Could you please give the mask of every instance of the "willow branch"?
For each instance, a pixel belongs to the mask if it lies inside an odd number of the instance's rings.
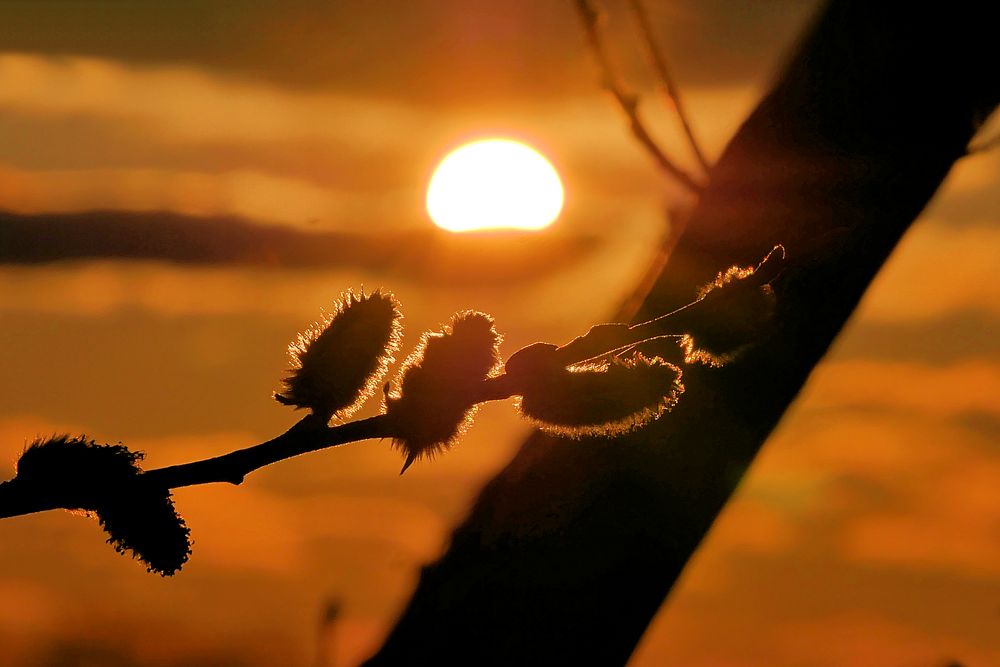
[[[296,456],[362,440],[389,438],[406,440],[407,424],[390,412],[334,426],[328,426],[328,416],[310,413],[285,432],[271,440],[214,457],[141,472],[139,482],[163,490],[213,483],[241,484],[249,474],[264,467]],[[714,326],[729,327],[728,317],[736,300],[743,299],[747,293],[745,289],[708,291],[701,299],[670,313],[636,324],[605,324],[594,327],[587,333],[560,347],[541,343],[551,354],[549,361],[565,367],[601,360],[629,352],[641,345],[672,340]],[[55,489],[48,486],[24,482],[16,477],[0,484],[0,519],[54,509],[76,507]],[[503,373],[482,380],[466,390],[460,401],[468,406],[522,395],[525,387],[523,375]],[[742,288],[759,289],[773,279],[781,269],[784,252],[775,249],[759,266],[739,281]],[[508,365],[523,352],[538,351],[536,345],[519,350],[506,361]]]
[[[711,327],[733,328],[733,313],[738,310],[736,302],[746,299],[748,291],[764,288],[777,278],[782,272],[789,268],[785,261],[785,248],[777,245],[744,280],[739,281],[740,290],[709,291],[701,298],[668,313],[632,325],[622,324],[603,324],[595,326],[586,334],[555,350],[560,362],[567,366],[580,364],[631,349],[640,344],[656,340],[677,338]]]
[[[389,415],[383,414],[329,427],[322,418],[309,414],[284,433],[268,441],[218,456],[181,464],[148,470],[141,475],[141,481],[165,490],[212,483],[242,484],[247,475],[272,464],[301,455],[364,440],[398,437],[400,430]],[[47,494],[42,490],[22,485],[16,479],[0,482],[0,519],[63,508],[58,494]],[[515,389],[505,375],[484,380],[471,397],[474,403],[506,399],[514,394]]]
[[[217,482],[240,484],[247,475],[263,467],[295,456],[361,440],[399,436],[399,430],[389,415],[384,414],[331,427],[314,415],[308,415],[283,434],[269,441],[213,458],[147,471],[142,478],[165,488],[175,488]],[[555,350],[556,358],[565,366],[580,364],[628,350],[640,344],[655,340],[682,336],[712,320],[727,317],[728,303],[702,298],[672,312],[637,324],[605,324],[594,327],[586,334]],[[516,394],[519,388],[504,374],[482,381],[469,399],[475,404],[508,398]],[[785,251],[779,247],[766,257],[745,282],[745,287],[758,288],[773,280],[781,269]]]
[[[263,467],[295,456],[361,440],[392,436],[391,423],[382,415],[331,427],[312,415],[308,415],[283,434],[269,441],[219,456],[183,464],[149,470],[141,474],[140,481],[166,489],[221,482],[240,484],[247,475]],[[59,493],[49,493],[32,485],[24,485],[16,478],[0,483],[0,519],[63,508]]]
[[[680,91],[670,73],[665,54],[657,40],[648,14],[641,0],[630,0],[630,4],[644,42],[651,63],[660,80],[669,105],[675,112],[687,139],[690,147],[701,167],[707,173],[710,169],[710,165],[694,135],[688,116],[682,103]]]
[[[311,414],[305,417],[284,433],[268,441],[212,458],[146,471],[143,475],[144,480],[170,489],[209,483],[224,482],[239,485],[248,474],[266,466],[300,455],[363,440],[392,437],[393,431],[391,424],[384,414],[329,427]]]
[[[602,73],[604,87],[610,92],[626,117],[631,132],[639,143],[654,160],[660,168],[678,181],[694,194],[700,193],[704,187],[692,175],[677,165],[653,139],[639,112],[639,100],[636,94],[628,90],[612,63],[610,55],[602,37],[599,24],[600,15],[589,0],[577,0],[576,6],[583,25],[588,45],[593,54]]]

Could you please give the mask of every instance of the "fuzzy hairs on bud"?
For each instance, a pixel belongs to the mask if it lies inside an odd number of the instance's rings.
[[[624,359],[614,358],[605,363],[570,367],[538,366],[534,375],[521,387],[518,408],[521,414],[541,429],[555,435],[574,438],[589,436],[614,437],[648,424],[673,407],[684,389],[679,368],[657,357],[651,358],[635,353]]]
[[[490,316],[481,312],[463,311],[453,316],[449,324],[440,331],[424,333],[416,349],[404,363],[391,391],[385,396],[385,411],[397,433],[393,443],[406,457],[402,472],[418,458],[429,458],[450,447],[471,424],[478,398],[479,385],[486,379],[495,375],[500,367],[499,348],[501,339]]]
[[[679,341],[687,364],[696,362],[715,367],[724,365],[736,357],[742,350],[758,341],[770,331],[773,325],[776,303],[774,292],[769,283],[779,274],[785,255],[784,246],[776,246],[755,268],[734,266],[719,274],[713,282],[701,288],[698,299],[702,316],[696,325]]]
[[[140,464],[143,453],[132,451],[121,445],[101,445],[82,437],[56,436],[42,440],[37,440],[28,447],[17,462],[17,474],[11,482],[35,494],[50,498],[60,507],[71,510],[82,510],[96,517],[109,536],[108,541],[118,553],[130,553],[146,565],[148,571],[169,577],[181,568],[190,555],[189,530],[174,508],[170,490],[143,482]]]
[[[401,338],[401,315],[398,302],[391,293],[377,290],[368,295],[348,290],[335,304],[334,313],[302,333],[289,346],[292,369],[283,381],[285,391],[275,394],[275,399],[283,404],[307,409],[329,421],[332,417],[342,421],[359,409],[381,383],[399,346]]]

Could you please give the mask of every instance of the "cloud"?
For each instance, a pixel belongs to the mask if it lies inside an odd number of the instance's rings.
[[[1000,466],[994,437],[966,426],[961,416],[971,409],[997,414],[995,398],[982,399],[992,388],[974,381],[978,368],[935,370],[921,377],[895,376],[895,381],[877,383],[878,371],[853,373],[851,363],[833,373],[856,378],[859,386],[867,385],[858,396],[847,396],[839,406],[832,393],[808,391],[779,431],[768,444],[734,502],[750,499],[788,523],[794,539],[784,557],[795,558],[798,551],[819,551],[850,566],[882,566],[919,572],[936,571],[1000,581],[995,555],[1000,548],[1000,503],[995,492]],[[940,381],[941,407],[913,394],[914,387]],[[965,378],[970,391],[958,392],[948,383]],[[848,406],[860,406],[871,401],[864,411],[852,411]],[[815,384],[836,384],[818,376]]]
[[[630,663],[644,667],[670,664],[732,667],[813,665],[827,667],[846,665],[893,665],[901,667],[942,667],[954,659],[969,665],[989,665],[1000,659],[994,638],[997,626],[995,604],[999,581],[868,566],[838,560],[835,554],[817,554],[805,548],[774,556],[730,554],[722,565],[704,552],[713,550],[711,540],[698,556],[665,607],[657,615]],[[689,590],[687,581],[695,577],[715,577],[718,585],[715,591]]]
[[[975,311],[993,314],[1000,313],[1000,282],[996,275],[997,258],[1000,254],[1000,227],[950,227],[925,221],[915,225],[907,234],[876,278],[861,304],[856,316],[870,322],[887,322],[943,318],[954,313]]]
[[[979,307],[965,311],[955,311],[930,319],[887,321],[858,318],[851,321],[835,344],[831,355],[838,361],[877,360],[920,363],[937,366],[945,366],[968,360],[986,360],[1000,363],[1000,336],[995,335],[1000,329],[1000,313],[985,312],[983,308]]]
[[[555,98],[496,100],[472,98],[457,106],[443,108],[410,101],[392,101],[373,93],[291,91],[261,81],[240,81],[209,71],[181,65],[153,68],[92,57],[0,53],[0,207],[25,213],[102,209],[165,210],[198,215],[237,215],[267,222],[300,225],[316,220],[329,227],[424,225],[423,190],[435,163],[460,142],[484,136],[512,136],[540,146],[564,176],[568,201],[564,219],[577,228],[602,229],[612,220],[659,201],[663,180],[630,137],[619,111],[596,85],[585,94]],[[689,89],[685,99],[697,117],[699,134],[711,152],[717,152],[761,94],[759,85],[738,83]],[[669,112],[659,108],[658,96],[651,91],[645,105],[655,133],[668,147],[685,143]]]
[[[23,113],[107,117],[146,124],[180,142],[202,142],[210,140],[237,140],[241,141],[321,139],[360,146],[370,150],[390,149],[402,139],[438,125],[432,111],[369,97],[285,91],[265,85],[240,82],[183,66],[148,69],[131,67],[115,61],[78,56],[54,57],[7,53],[0,56],[0,106]]]
[[[806,659],[816,667],[833,667],[850,664],[877,665],[896,665],[912,667],[945,667],[961,657],[962,661],[975,660],[968,664],[986,664],[997,657],[996,651],[978,647],[965,640],[934,631],[920,631],[901,622],[896,622],[872,612],[854,612],[846,611],[820,619],[795,621],[785,624],[775,639],[779,654],[784,654],[790,663],[797,659]]]
[[[193,551],[191,565],[196,568],[241,569],[263,570],[291,576],[315,562],[317,542],[332,541],[349,550],[352,544],[377,543],[397,554],[403,554],[411,564],[426,562],[437,554],[444,542],[446,527],[442,519],[419,504],[371,496],[317,495],[292,500],[256,490],[252,484],[244,488],[214,485],[182,490],[176,493],[176,505],[191,529],[196,545]]]
[[[803,399],[811,410],[841,409],[851,407],[873,410],[890,410],[942,417],[953,417],[968,413],[980,413],[1000,415],[1000,362],[971,360],[943,367],[930,367],[918,362],[858,360],[854,361],[834,361],[823,364],[815,371],[804,392]]]
[[[0,167],[0,201],[7,210],[30,214],[88,211],[106,209],[153,212],[168,211],[191,216],[237,216],[267,223],[276,223],[301,227],[327,227],[353,220],[373,221],[375,227],[383,226],[402,211],[418,212],[419,192],[375,193],[344,192],[298,180],[254,171],[236,171],[220,173],[188,172],[139,168],[135,169],[105,169],[22,171]]]
[[[942,194],[931,201],[923,215],[929,219],[951,230],[967,227],[995,226],[998,220],[998,212],[1000,204],[1000,150],[995,148],[989,151],[964,157],[956,162],[943,185]],[[991,129],[985,133],[991,136],[1000,130]]]
[[[918,570],[942,569],[1000,580],[1000,564],[995,556],[1000,546],[1000,534],[996,529],[1000,522],[1000,500],[996,493],[997,480],[1000,476],[1000,460],[992,449],[978,450],[954,439],[937,444],[944,450],[938,463],[930,465],[903,460],[899,475],[882,481],[896,499],[892,505],[882,507],[872,506],[866,511],[856,508],[857,514],[844,526],[843,551],[847,558]],[[922,447],[924,443],[914,443],[914,447]]]
[[[577,17],[571,4],[520,0],[499,4],[485,0],[441,0],[410,4],[377,0],[329,3],[265,1],[236,6],[222,0],[205,0],[194,7],[186,1],[171,7],[138,3],[101,2],[85,8],[37,3],[0,5],[0,23],[8,27],[3,41],[7,49],[56,54],[80,54],[160,67],[187,65],[249,79],[264,80],[285,88],[368,91],[420,99],[441,105],[473,98],[558,97],[595,87],[593,68],[587,57]],[[703,84],[766,75],[815,10],[816,2],[773,2],[735,10],[726,0],[649,3],[654,22],[682,80]],[[628,47],[636,40],[631,18],[622,3],[610,3],[609,30],[630,71],[642,68],[642,51]]]
[[[482,284],[536,279],[582,261],[596,250],[600,241],[594,237],[559,234],[532,235],[528,234],[453,235],[431,228],[363,233],[301,231],[285,227],[265,227],[229,217],[200,218],[167,212],[131,213],[101,211],[77,214],[24,216],[0,212],[0,263],[39,263],[73,259],[125,259],[162,260],[190,264],[263,266],[273,268],[360,268],[388,275],[404,276],[418,282],[444,283],[458,281]]]
[[[30,582],[26,582],[16,577],[9,578],[0,578],[0,633],[36,635],[43,635],[54,630],[57,623],[57,596],[43,586]],[[5,660],[12,657],[5,653]]]
[[[102,118],[137,128],[153,146],[224,144],[260,146],[279,142],[297,144],[308,150],[309,143],[388,157],[411,155],[416,147],[431,146],[420,158],[431,161],[443,147],[470,133],[510,133],[536,137],[551,146],[566,146],[611,158],[635,151],[613,104],[595,84],[590,94],[535,101],[511,99],[487,104],[472,98],[458,108],[446,109],[413,102],[389,101],[383,96],[371,94],[289,91],[266,83],[240,81],[192,67],[141,68],[117,61],[81,56],[54,57],[0,52],[0,109],[28,120],[74,118],[84,129]],[[756,86],[734,85],[692,90],[692,97],[704,108],[720,107],[710,117],[728,118],[727,127],[740,120],[731,117],[752,102]],[[615,128],[619,131],[595,132],[595,123]],[[731,91],[740,102],[734,107],[714,101],[732,102]],[[43,135],[37,141],[47,144]]]

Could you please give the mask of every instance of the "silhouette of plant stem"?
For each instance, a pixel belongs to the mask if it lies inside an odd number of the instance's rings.
[[[658,43],[647,11],[642,0],[628,0],[634,15],[651,63],[660,80],[668,105],[675,113],[688,141],[689,147],[706,174],[710,169],[710,165],[696,139],[683,103],[679,89],[671,76],[665,53]]]
[[[578,365],[598,374],[614,369],[606,378],[594,377],[594,381],[614,384],[648,368],[637,354],[640,347],[666,342],[672,345],[658,349],[658,356],[683,356],[675,343],[701,339],[712,342],[718,329],[739,331],[739,338],[727,346],[735,348],[761,337],[768,314],[768,283],[778,275],[785,252],[777,247],[754,269],[728,270],[695,302],[667,314],[636,324],[602,324],[563,346],[537,343],[513,353],[504,366],[509,372],[490,373],[494,351],[486,349],[485,369],[460,386],[458,394],[448,388],[458,363],[476,352],[463,343],[448,353],[448,340],[460,343],[459,327],[488,328],[487,349],[500,343],[489,317],[477,312],[457,315],[447,333],[426,334],[412,361],[405,363],[398,390],[410,385],[432,393],[443,385],[442,395],[414,403],[416,414],[400,408],[407,393],[388,395],[384,414],[332,426],[328,425],[332,409],[326,398],[335,394],[343,405],[360,403],[344,385],[321,386],[314,363],[332,378],[338,377],[336,357],[353,369],[358,365],[357,354],[337,353],[337,348],[349,345],[343,333],[348,323],[382,338],[385,346],[368,346],[371,373],[355,373],[351,383],[360,397],[387,368],[385,350],[395,345],[398,333],[395,321],[399,315],[394,298],[385,292],[358,296],[351,292],[338,305],[339,313],[320,329],[312,328],[292,345],[295,368],[285,388],[304,378],[312,380],[311,390],[300,389],[275,397],[286,405],[297,396],[312,411],[284,433],[268,441],[214,457],[136,473],[135,484],[166,493],[171,489],[211,483],[241,484],[248,475],[261,468],[300,455],[363,440],[391,438],[397,443],[414,442],[418,422],[432,423],[432,413],[447,409],[448,401],[458,401],[452,423],[443,422],[444,435],[426,440],[427,456],[447,447],[461,433],[466,411],[481,403],[521,396],[545,403],[545,397],[531,395],[539,386],[555,392],[560,384],[585,377],[559,375]],[[20,469],[14,479],[0,483],[0,519],[58,508],[72,509],[95,492],[92,488],[67,494],[59,486],[73,486],[73,471],[52,463],[47,472],[58,471],[62,476],[43,484],[24,482]],[[658,411],[639,404],[635,413],[655,418],[674,404],[680,385],[665,388]],[[739,325],[748,308],[762,311],[750,327]],[[656,385],[644,387],[642,395],[656,405]],[[629,409],[615,421],[637,427],[644,419],[628,420]],[[408,457],[403,471],[423,452],[404,447]],[[360,326],[367,312],[379,326]],[[407,383],[410,365],[416,365],[417,379]],[[600,432],[600,423],[587,426],[594,433]],[[92,443],[88,451],[107,451],[101,447]],[[725,282],[722,277],[736,275],[736,280]],[[79,457],[80,450],[70,448],[71,454]],[[58,457],[50,456],[45,460],[59,462]],[[137,461],[142,455],[130,454]]]
[[[237,485],[242,483],[247,475],[266,466],[297,456],[363,440],[401,437],[402,431],[389,415],[382,414],[330,427],[322,419],[311,414],[304,417],[284,433],[269,441],[219,456],[183,464],[146,471],[143,476],[147,481],[170,489],[209,483],[223,482]],[[505,376],[483,380],[474,399],[476,403],[505,399],[513,396],[515,390]]]
[[[391,437],[390,426],[384,414],[333,426],[327,426],[322,419],[311,414],[304,417],[286,432],[268,441],[219,456],[182,464],[146,471],[143,476],[145,480],[171,489],[215,482],[224,482],[237,485],[242,483],[247,475],[261,468],[296,456],[362,440]]]
[[[677,165],[657,143],[653,138],[639,112],[639,97],[628,89],[622,78],[618,75],[600,30],[601,15],[590,0],[577,0],[576,4],[584,29],[588,45],[601,71],[603,85],[612,95],[625,116],[631,132],[639,143],[654,160],[659,167],[694,194],[700,193],[704,187],[692,175]]]

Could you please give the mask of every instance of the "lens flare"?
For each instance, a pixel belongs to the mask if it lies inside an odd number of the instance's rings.
[[[564,192],[558,173],[546,158],[536,150],[525,144],[514,140],[492,138],[468,143],[454,150],[443,159],[432,175],[427,192],[426,203],[428,214],[438,227],[454,232],[461,232],[490,229],[509,229],[538,230],[549,226],[558,216],[563,206]]]

